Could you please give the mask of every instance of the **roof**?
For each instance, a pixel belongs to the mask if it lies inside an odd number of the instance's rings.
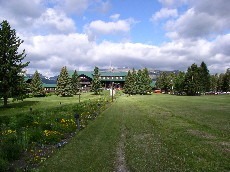
[[[43,87],[48,88],[56,88],[57,86],[57,84],[47,84],[43,83]]]
[[[100,72],[100,76],[103,77],[125,77],[127,74],[127,72]],[[77,74],[80,75],[84,75],[90,78],[94,78],[93,77],[94,72],[92,71],[77,71]],[[72,76],[74,73],[74,71],[69,71],[70,78],[71,76],[72,78]],[[119,80],[114,79],[114,81],[118,81]],[[110,79],[107,80],[111,81]],[[124,81],[123,78],[122,81]]]

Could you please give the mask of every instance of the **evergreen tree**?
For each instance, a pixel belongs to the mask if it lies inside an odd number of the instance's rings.
[[[132,79],[132,75],[130,71],[128,71],[128,72],[125,79],[124,89],[123,89],[125,94],[127,94],[131,95],[132,93],[132,84],[131,83]]]
[[[185,85],[185,73],[184,72],[180,72],[175,76],[174,83],[174,89],[177,93],[178,94],[180,95],[183,94]]]
[[[36,70],[33,76],[32,80],[30,84],[30,88],[33,95],[33,96],[37,97],[38,96],[44,96],[45,94],[44,89],[42,85],[43,84],[41,79],[37,70]]]
[[[101,85],[100,76],[99,69],[100,68],[96,67],[95,66],[94,71],[92,83],[92,91],[95,92],[93,93],[97,95],[100,94],[100,89],[102,86]]]
[[[230,91],[230,69],[228,69],[225,74],[224,73],[222,84],[223,82],[222,87],[222,91],[225,92]]]
[[[216,75],[211,75],[210,78],[210,89],[212,92],[216,92],[218,88],[218,74],[214,74]]]
[[[144,90],[144,85],[142,84],[143,82],[143,74],[141,70],[139,69],[137,73],[137,82],[136,80],[137,88],[137,93],[140,94],[144,94],[142,93],[143,91],[141,90]]]
[[[200,78],[200,73],[199,73],[200,71],[196,64],[192,64],[191,67],[189,67],[186,74],[185,75],[185,91],[187,94],[188,95],[192,96],[200,94],[201,89]]]
[[[152,90],[150,85],[152,81],[149,75],[149,73],[147,69],[148,68],[144,68],[142,72],[141,70],[141,80],[142,86],[140,90],[140,94],[146,94]]]
[[[80,83],[77,72],[75,69],[73,76],[72,74],[72,82],[73,94],[75,95],[79,92],[80,88]]]
[[[170,74],[165,73],[167,72],[163,72],[160,74],[161,75],[157,77],[156,83],[156,87],[160,88],[160,89],[165,91],[166,94],[170,89],[171,87],[171,79],[169,75]]]
[[[137,79],[137,75],[135,69],[133,68],[131,75],[131,81],[130,79],[131,89],[131,94],[135,95],[136,93],[137,95],[138,90]]]
[[[65,96],[71,96],[73,95],[72,82],[70,77],[69,76],[66,66],[62,68],[59,76],[57,82],[56,94],[58,95]]]
[[[25,87],[24,77],[23,72],[24,74],[23,68],[27,67],[29,63],[30,62],[22,63],[22,62],[25,57],[26,57],[25,50],[22,51],[22,53],[18,53],[18,50],[23,41],[16,36],[16,32],[15,29],[11,29],[11,27],[8,22],[5,19],[0,25],[0,77],[0,97],[3,97],[4,101],[4,106],[7,106],[7,102],[8,98],[12,97],[18,100],[22,100],[25,94],[26,94]]]
[[[200,83],[201,89],[200,87],[202,93],[210,91],[210,76],[209,71],[205,63],[203,61],[200,66]]]

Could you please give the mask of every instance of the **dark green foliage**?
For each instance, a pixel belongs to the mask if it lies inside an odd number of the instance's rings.
[[[179,95],[183,94],[184,90],[184,88],[185,82],[184,84],[185,78],[185,73],[183,72],[178,72],[180,73],[176,75],[174,81],[174,91]]]
[[[33,95],[33,96],[37,97],[46,95],[45,94],[44,89],[42,85],[43,84],[38,72],[39,71],[35,71],[34,75],[33,76],[32,80],[30,84],[30,88]]]
[[[18,100],[22,100],[24,96],[26,93],[23,72],[24,74],[23,68],[27,66],[28,66],[29,62],[23,63],[22,62],[25,57],[26,57],[24,49],[22,53],[18,53],[19,46],[24,42],[18,38],[16,35],[16,30],[12,29],[8,22],[4,20],[0,25],[0,79],[0,97],[3,97],[4,101],[4,106],[7,106],[7,102],[8,98],[12,97]]]
[[[95,66],[94,71],[92,83],[92,91],[95,92],[93,93],[97,95],[100,94],[100,88],[102,87],[101,84],[100,78],[99,69],[100,68],[96,67]]]
[[[201,90],[200,76],[199,71],[200,71],[196,64],[192,64],[191,67],[189,67],[186,74],[185,75],[185,88],[184,88],[187,95],[193,96],[195,95],[199,95]]]
[[[72,84],[71,78],[69,76],[66,66],[62,68],[59,76],[57,82],[56,94],[58,95],[65,96],[71,96],[73,95]]]
[[[149,74],[147,68],[146,68],[142,70],[138,70],[138,72],[137,73],[133,67],[132,73],[131,71],[128,71],[128,73],[125,80],[124,91],[124,93],[131,95],[140,94],[146,94],[151,91],[151,85],[150,87],[151,81],[151,77],[150,79]]]
[[[164,90],[166,94],[170,89],[171,87],[171,79],[170,74],[166,73],[167,72],[162,72],[158,78],[157,77],[156,83],[156,87],[162,89],[160,90]]]
[[[72,76],[71,80],[72,78],[72,85],[73,93],[75,96],[78,92],[79,94],[80,86],[80,82],[78,76],[77,71],[75,70],[73,75]]]
[[[230,69],[228,69],[224,75],[223,78],[222,91],[226,92],[229,91],[230,91]]]
[[[200,66],[200,70],[199,72],[200,78],[200,82],[201,86],[200,91],[204,93],[205,92],[211,91],[210,90],[210,76],[209,71],[205,63],[203,61]]]
[[[148,94],[146,93],[151,92],[151,88],[152,89],[150,85],[152,81],[150,77],[149,78],[149,73],[147,69],[148,68],[144,68],[142,71],[138,71],[137,76],[139,79],[138,78],[139,82],[138,81],[139,89],[139,94]]]
[[[210,91],[215,92],[217,91],[218,85],[218,76],[216,73],[215,75],[211,75],[210,78]]]
[[[129,95],[132,94],[132,85],[131,80],[132,82],[132,76],[130,71],[128,71],[128,73],[125,79],[124,89],[124,93],[129,94]]]

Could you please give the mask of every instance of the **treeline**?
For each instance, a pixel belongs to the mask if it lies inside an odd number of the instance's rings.
[[[179,72],[178,74],[162,72],[156,81],[156,88],[163,90],[166,93],[171,92],[172,94],[183,95],[189,95],[191,96],[203,94],[209,92],[213,93],[220,92],[226,92],[230,91],[230,69],[227,69],[226,73],[211,75],[210,74],[206,64],[203,61],[200,66],[197,66],[197,64],[193,64],[189,67],[188,68],[186,72]]]
[[[133,71],[128,71],[128,73],[126,77],[124,86],[123,91],[125,93],[130,95],[141,94],[148,94],[146,93],[151,92],[152,89],[150,85],[152,81],[150,77],[149,78],[149,73],[146,67],[142,70],[139,69],[136,73],[135,69],[131,70]]]
[[[72,96],[77,94],[79,93],[81,88],[80,79],[76,69],[71,77],[69,74],[66,66],[64,66],[61,70],[57,80],[57,87],[55,91],[56,96],[57,95],[60,95],[64,97],[68,96]],[[38,72],[36,71],[33,76],[32,80],[29,87],[30,87],[30,90],[33,96],[37,97],[41,96],[45,96],[45,92],[43,86],[42,87],[42,82]],[[95,67],[93,76],[92,85],[91,91],[92,91],[96,94],[100,94],[101,83],[99,77],[100,79],[99,68],[97,67]]]

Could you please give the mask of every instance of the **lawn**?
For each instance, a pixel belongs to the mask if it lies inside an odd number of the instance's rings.
[[[45,161],[37,171],[117,171],[121,170],[125,171],[230,171],[230,95],[218,96],[204,96],[192,97],[155,94],[144,96],[128,96],[122,95],[92,123],[85,129],[76,134],[67,145]]]

